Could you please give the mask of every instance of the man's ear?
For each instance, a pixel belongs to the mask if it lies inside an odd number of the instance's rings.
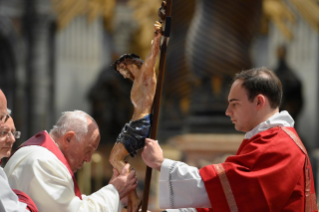
[[[264,107],[266,100],[264,95],[260,94],[258,95],[257,95],[255,99],[256,103],[257,110],[259,110]]]
[[[70,147],[71,143],[76,139],[75,132],[73,131],[68,131],[63,137],[63,144],[64,148],[66,148]]]

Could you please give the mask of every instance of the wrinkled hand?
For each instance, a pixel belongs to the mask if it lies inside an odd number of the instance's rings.
[[[130,164],[125,164],[124,168],[120,171],[122,172],[120,173],[115,169],[113,169],[113,175],[109,183],[110,184],[112,184],[117,190],[120,196],[120,199],[124,198],[129,192],[137,188],[137,180],[136,175],[134,170],[133,169],[130,173],[129,170]]]
[[[145,146],[142,153],[141,154],[142,158],[147,166],[148,166],[159,171],[160,171],[163,160],[164,162],[163,152],[157,141],[152,139],[146,138],[145,141]]]

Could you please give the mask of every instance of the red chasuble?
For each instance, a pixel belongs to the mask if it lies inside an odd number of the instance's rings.
[[[309,212],[318,211],[314,186],[312,170],[308,155],[303,145],[294,128],[290,127],[275,127],[259,133],[250,139],[244,139],[235,156],[228,157],[224,163],[210,165],[200,169],[200,174],[204,182],[212,208],[197,208],[197,212],[209,211],[238,212],[249,212],[256,211],[260,212],[279,211],[304,211]]]
[[[35,145],[44,147],[53,153],[66,167],[69,171],[69,172],[72,177],[74,184],[75,195],[79,197],[82,201],[81,193],[76,180],[74,174],[71,169],[66,159],[63,154],[59,148],[52,139],[46,131],[42,131],[40,132],[19,146],[17,150],[26,146],[28,146]]]

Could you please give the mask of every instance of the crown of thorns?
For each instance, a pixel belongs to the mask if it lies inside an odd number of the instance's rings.
[[[118,65],[127,59],[130,59],[134,61],[138,62],[138,64],[135,64],[139,66],[143,64],[143,60],[137,55],[133,53],[131,54],[124,54],[121,56],[120,57],[120,58],[113,63],[112,67],[117,71],[118,71],[116,67],[118,66],[116,65]]]

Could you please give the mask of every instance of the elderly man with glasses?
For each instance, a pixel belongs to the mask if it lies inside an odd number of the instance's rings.
[[[31,199],[24,193],[18,190],[12,190],[10,186],[6,175],[2,167],[0,167],[0,211],[8,212],[15,211],[20,212],[25,212],[29,211],[36,212],[38,211],[35,205]],[[7,107],[7,101],[5,96],[0,89],[0,165],[2,158],[10,156],[12,147],[16,139],[20,138],[20,132],[15,130],[15,126],[13,120],[10,116]]]

